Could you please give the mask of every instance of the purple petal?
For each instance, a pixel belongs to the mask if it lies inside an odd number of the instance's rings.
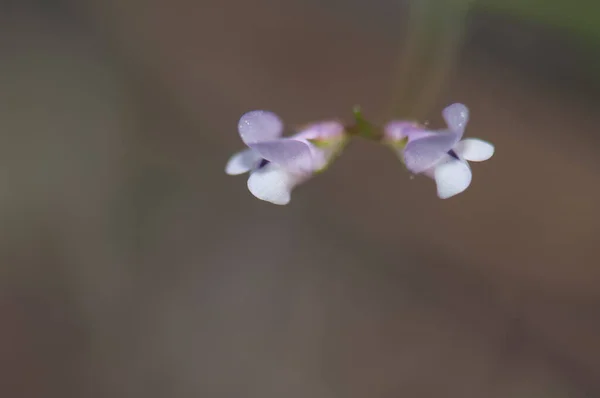
[[[406,166],[410,171],[416,174],[421,173],[432,167],[447,155],[447,152],[460,140],[460,135],[452,131],[444,131],[437,133],[432,133],[422,138],[412,140],[407,145],[404,151],[403,155]]]
[[[314,171],[313,153],[308,143],[291,139],[280,139],[271,141],[251,144],[249,146],[263,158],[288,170],[295,172],[310,172]]]
[[[454,103],[443,110],[442,114],[445,121],[449,129],[456,132],[460,134],[460,138],[464,132],[466,126],[469,120],[469,111],[467,107],[463,104],[458,103]]]
[[[260,155],[251,149],[246,149],[237,153],[230,157],[227,163],[225,171],[228,175],[236,175],[245,173],[255,168],[257,164],[261,161]]]
[[[388,140],[395,141],[399,141],[403,139],[407,138],[409,142],[413,140],[422,138],[435,134],[418,124],[413,122],[401,121],[392,121],[385,126],[384,131],[385,136]]]
[[[266,111],[258,110],[245,113],[240,119],[238,125],[238,130],[243,142],[247,145],[253,144],[258,142],[274,140],[281,136],[283,129],[283,124],[280,118],[272,112]]]

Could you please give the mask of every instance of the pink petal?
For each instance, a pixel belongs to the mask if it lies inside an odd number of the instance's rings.
[[[385,126],[384,131],[386,139],[393,141],[399,141],[403,139],[407,138],[409,142],[413,140],[418,139],[434,134],[433,132],[424,128],[418,124],[413,122],[401,121],[392,121]]]
[[[345,133],[345,128],[341,123],[334,121],[326,121],[313,124],[309,126],[305,129],[291,137],[295,139],[310,140],[330,140],[343,137]]]

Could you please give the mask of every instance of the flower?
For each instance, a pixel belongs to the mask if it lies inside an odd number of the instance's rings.
[[[472,174],[468,161],[480,162],[491,158],[494,152],[494,147],[491,143],[478,139],[461,139],[469,119],[469,109],[463,104],[455,103],[445,108],[442,114],[447,125],[446,129],[435,131],[429,130],[415,123],[402,121],[394,121],[387,124],[384,130],[385,142],[397,151],[408,169],[415,174],[425,174],[436,181],[438,198],[446,199],[464,191],[471,184]]]
[[[290,137],[281,137],[283,129],[283,124],[279,117],[271,112],[259,110],[249,112],[243,115],[238,124],[238,130],[242,140],[249,148],[232,156],[227,163],[225,171],[230,175],[235,175],[250,172],[250,176],[247,184],[249,190],[256,198],[279,205],[288,204],[291,199],[291,191],[298,185],[309,179],[314,173],[324,170],[331,162],[343,147],[346,142],[345,128],[341,123],[333,121],[326,121],[310,125],[298,133]]]

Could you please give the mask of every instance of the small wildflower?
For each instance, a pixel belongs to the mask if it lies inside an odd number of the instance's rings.
[[[247,185],[250,192],[259,199],[279,205],[284,205],[290,203],[292,190],[315,174],[325,169],[342,149],[347,140],[345,129],[341,123],[334,121],[326,121],[310,125],[291,137],[281,137],[283,130],[283,124],[279,117],[271,112],[259,110],[249,112],[243,115],[238,124],[238,129],[241,139],[249,148],[231,156],[225,170],[230,176],[250,172]]]
[[[465,105],[456,103],[449,106],[443,110],[443,117],[447,125],[446,129],[436,131],[430,130],[416,123],[401,121],[390,122],[384,129],[385,142],[397,151],[409,171],[415,174],[424,174],[436,180],[438,198],[446,199],[464,191],[470,184],[472,177],[471,170],[467,161],[483,161],[491,158],[494,152],[494,147],[491,143],[478,139],[461,139],[469,119],[469,111]]]
[[[447,128],[433,131],[424,125],[408,121],[392,121],[382,129],[372,124],[364,118],[359,107],[353,108],[355,123],[347,127],[336,121],[327,121],[311,124],[291,137],[282,137],[283,123],[274,113],[266,111],[254,111],[244,114],[239,121],[238,128],[240,136],[248,148],[232,156],[226,166],[226,173],[232,175],[249,172],[248,188],[253,195],[262,200],[281,205],[289,203],[293,189],[327,167],[338,155],[351,137],[359,137],[384,144],[392,148],[398,155],[412,175],[425,174],[436,181],[438,198],[446,199],[464,191],[471,184],[472,174],[468,161],[485,161],[494,155],[494,145],[479,139],[462,139],[469,117],[469,110],[465,105],[456,103],[445,108],[442,112]]]

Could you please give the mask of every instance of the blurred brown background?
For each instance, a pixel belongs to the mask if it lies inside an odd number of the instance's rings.
[[[588,59],[599,48],[582,46],[548,27],[466,8],[468,1],[428,2],[377,1],[293,0],[216,1],[153,0],[7,1],[0,2],[0,215],[3,227],[0,233],[0,397],[345,397],[600,397],[600,299],[598,147],[598,91]],[[247,192],[245,178],[227,177],[222,170],[229,155],[243,147],[235,129],[240,114],[251,109],[270,109],[281,115],[289,126],[330,117],[348,118],[356,102],[378,123],[388,119],[392,99],[400,106],[399,112],[441,124],[440,109],[452,102],[468,103],[473,117],[466,134],[494,142],[497,152],[489,162],[473,165],[474,182],[466,192],[446,202],[436,198],[434,183],[426,178],[411,179],[391,152],[366,142],[355,142],[329,171],[296,190],[289,206],[279,207],[258,201]]]

